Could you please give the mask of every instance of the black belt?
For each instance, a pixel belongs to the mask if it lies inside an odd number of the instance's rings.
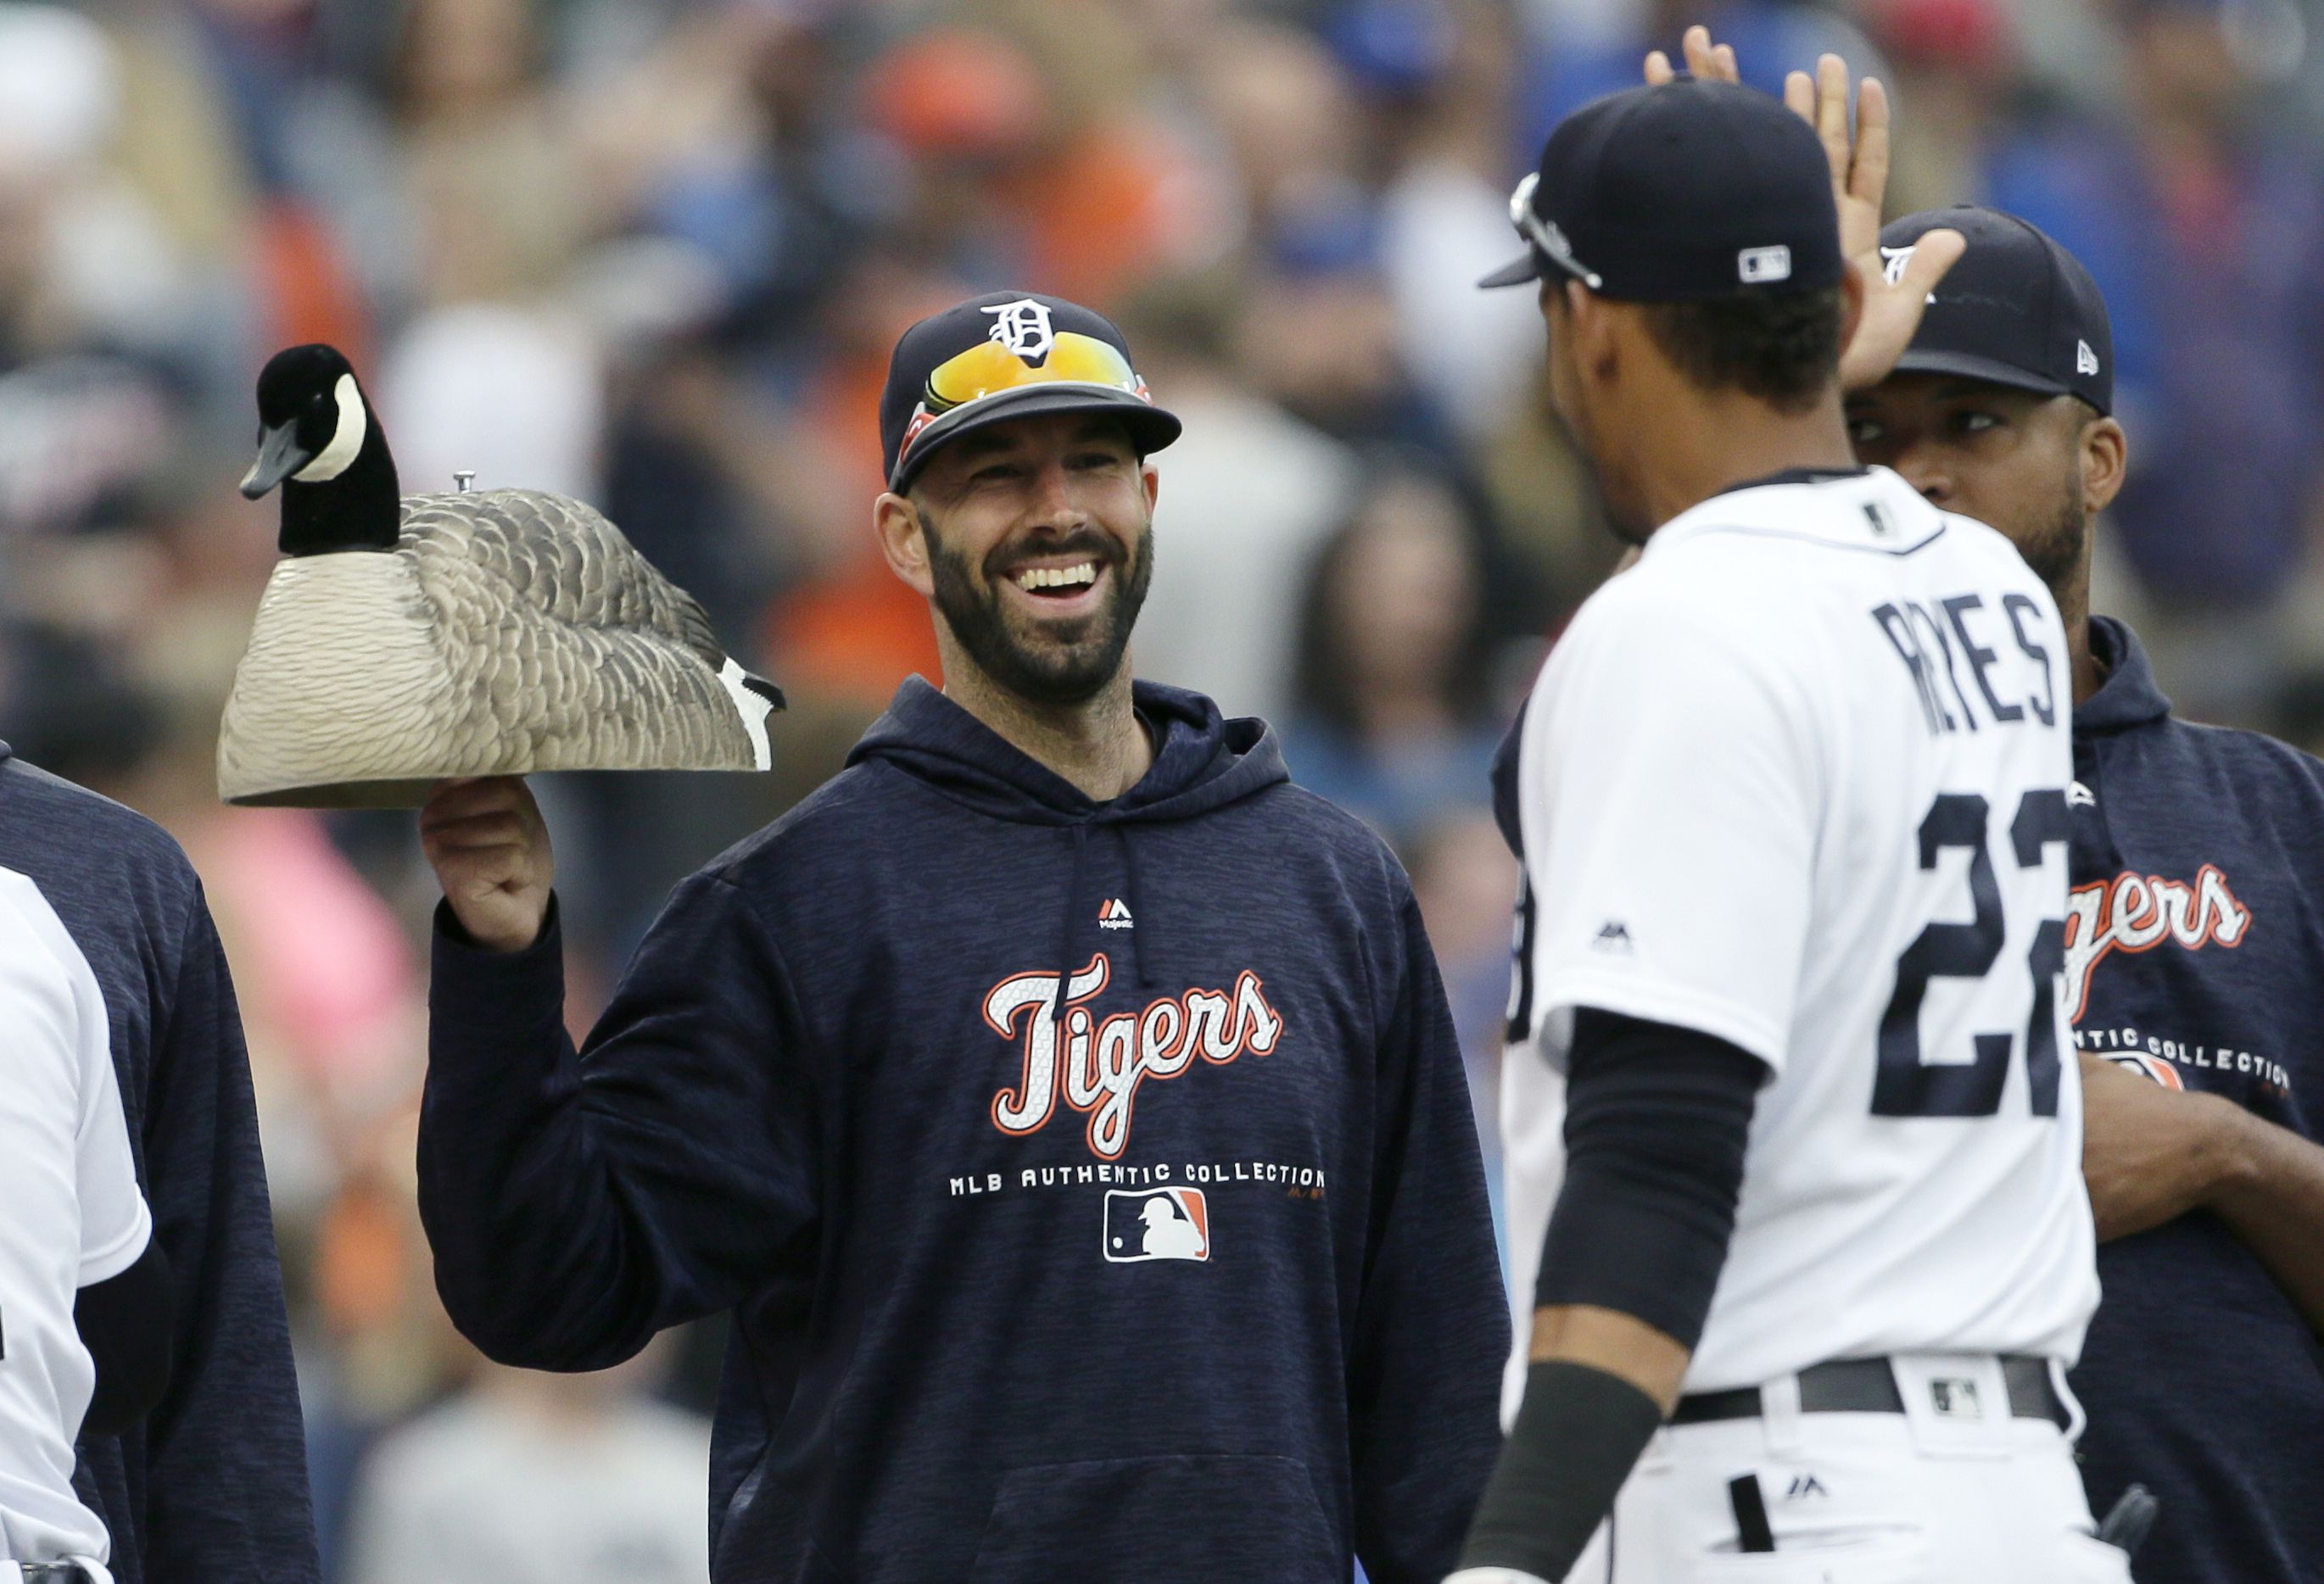
[[[87,1584],[89,1577],[78,1564],[70,1562],[26,1562],[18,1564],[24,1584]]]
[[[1800,1412],[1904,1414],[1904,1406],[1888,1358],[1837,1360],[1812,1367],[1798,1375]],[[2054,1389],[2049,1359],[2029,1356],[2004,1356],[2001,1360],[2011,1415],[2019,1418],[2045,1420],[2064,1431],[2071,1419]],[[1683,1396],[1668,1422],[1677,1425],[1758,1417],[1764,1414],[1761,1387],[1746,1387]],[[1949,1412],[1942,1404],[1935,1405],[1940,1414]]]

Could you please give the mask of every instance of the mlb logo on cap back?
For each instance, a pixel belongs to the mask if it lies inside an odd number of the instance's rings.
[[[1132,1263],[1160,1259],[1204,1262],[1211,1257],[1206,1196],[1198,1189],[1172,1188],[1145,1192],[1110,1190],[1105,1193],[1103,1253],[1108,1263]]]

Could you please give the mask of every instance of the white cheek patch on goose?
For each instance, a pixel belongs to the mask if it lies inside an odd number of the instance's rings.
[[[353,375],[340,375],[333,392],[337,413],[337,426],[330,444],[308,465],[291,476],[295,482],[305,483],[323,483],[337,477],[353,464],[365,439],[368,425],[364,402]]]

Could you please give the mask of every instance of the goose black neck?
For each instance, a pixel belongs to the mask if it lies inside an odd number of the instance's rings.
[[[336,478],[305,484],[290,479],[283,483],[279,548],[285,556],[298,557],[357,550],[392,551],[398,544],[400,526],[400,491],[394,465],[379,425],[373,419],[355,461]]]

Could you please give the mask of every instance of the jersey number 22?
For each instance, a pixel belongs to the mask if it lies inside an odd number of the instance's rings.
[[[1938,978],[1984,979],[1994,968],[2006,935],[2004,909],[1987,836],[1989,806],[1975,794],[1946,793],[1938,795],[1918,832],[1919,867],[1932,870],[1941,851],[1964,848],[1971,853],[1969,878],[1975,914],[1971,923],[1929,923],[1898,960],[1895,990],[1880,1024],[1872,1113],[1882,1117],[1973,1118],[1997,1114],[2015,1036],[2007,1031],[1972,1035],[1973,1060],[1929,1063],[1923,1056],[1918,1018],[1930,981]],[[2064,920],[2045,917],[2038,926],[2025,962],[2034,982],[2033,1008],[2024,1034],[2031,1106],[2036,1116],[2054,1117],[2059,1110],[2061,1053],[2056,1019],[2056,987],[2064,969]],[[2009,830],[2014,860],[2024,870],[2040,868],[2045,846],[2069,840],[2069,809],[2063,792],[2043,787],[2025,792]]]

